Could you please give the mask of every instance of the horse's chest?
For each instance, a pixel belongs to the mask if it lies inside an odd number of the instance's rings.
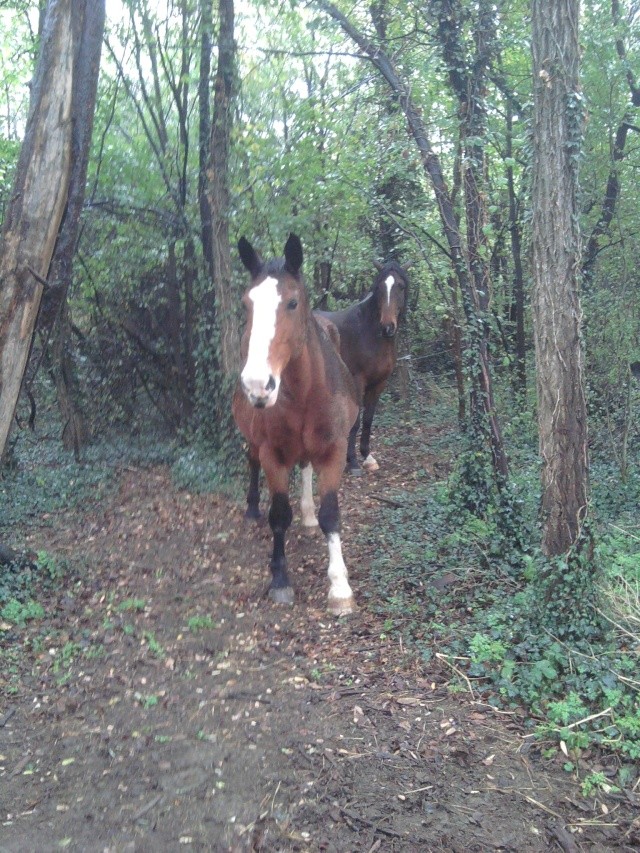
[[[330,417],[329,406],[312,406],[284,420],[270,430],[269,440],[272,445],[278,447],[279,455],[283,463],[292,465],[304,459],[313,458],[317,453],[335,440],[333,419]]]
[[[394,346],[386,343],[381,343],[376,347],[372,347],[365,361],[367,384],[375,383],[387,379],[395,367],[396,359],[396,352]]]

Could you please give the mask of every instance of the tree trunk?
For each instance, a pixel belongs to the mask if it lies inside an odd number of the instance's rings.
[[[510,312],[510,319],[515,326],[515,385],[518,392],[524,400],[526,393],[526,348],[524,318],[524,278],[522,262],[522,230],[518,210],[513,168],[510,164],[507,168],[507,180],[509,203],[509,226],[512,258],[514,266],[513,277],[513,289]],[[512,158],[513,120],[511,104],[507,102],[507,136],[506,155],[508,159]]]
[[[220,329],[221,355],[223,371],[228,376],[238,372],[240,367],[240,339],[238,325],[236,321],[236,301],[232,292],[231,260],[229,240],[229,153],[232,116],[231,109],[235,78],[234,0],[219,0],[219,20],[218,61],[215,83],[210,155],[208,194],[212,220],[212,243],[213,277],[216,299],[216,315]]]
[[[200,7],[201,22],[199,79],[198,92],[199,118],[199,165],[198,194],[200,217],[201,240],[203,248],[203,254],[209,275],[212,279],[214,271],[212,249],[212,226],[210,202],[207,192],[207,171],[210,159],[211,124],[209,87],[211,70],[212,36],[212,0],[201,0]]]
[[[508,475],[508,464],[494,402],[489,349],[489,309],[491,285],[486,233],[487,216],[485,183],[486,173],[485,141],[486,135],[486,108],[484,98],[487,73],[491,58],[495,11],[493,5],[483,0],[477,4],[477,19],[474,32],[475,53],[470,62],[460,39],[460,20],[463,14],[459,0],[442,0],[437,9],[439,39],[451,86],[459,103],[460,131],[463,151],[462,166],[462,184],[464,192],[467,236],[467,252],[470,276],[467,299],[473,304],[466,306],[468,345],[479,356],[472,366],[471,417],[478,435],[489,435],[494,468],[499,477],[498,484],[502,486]]]
[[[4,453],[21,386],[43,288],[42,281],[46,278],[67,199],[72,168],[73,132],[72,110],[74,77],[75,37],[73,21],[84,12],[84,3],[79,0],[49,0],[42,29],[40,54],[32,87],[30,108],[11,198],[3,227],[0,252],[0,456]]]
[[[78,406],[74,389],[73,364],[69,351],[70,343],[70,321],[67,303],[67,298],[73,275],[73,259],[78,239],[80,218],[85,195],[86,178],[93,124],[105,15],[105,0],[85,1],[77,5],[73,20],[75,49],[72,112],[73,121],[72,140],[73,154],[67,204],[56,243],[48,278],[50,286],[44,294],[38,325],[53,342],[53,372],[63,429],[63,443],[66,449],[73,449],[76,459],[88,435],[84,418]]]
[[[577,200],[579,159],[582,134],[583,110],[579,84],[579,0],[533,0],[532,39],[534,93],[532,232],[534,284],[532,300],[537,376],[539,436],[542,462],[542,550],[549,556],[566,554],[579,537],[587,509],[588,471],[586,406],[583,381],[583,355],[581,343],[581,312],[579,294],[579,270],[581,250]]]

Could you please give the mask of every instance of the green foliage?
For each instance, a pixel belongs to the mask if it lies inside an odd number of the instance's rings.
[[[146,604],[144,599],[133,598],[129,598],[122,601],[117,605],[116,610],[119,613],[135,611],[140,612],[144,611]]]
[[[0,617],[7,622],[21,628],[25,626],[27,621],[41,619],[45,616],[43,607],[37,602],[31,600],[24,602],[15,599],[11,599],[4,605],[0,611]]]
[[[198,633],[204,630],[211,630],[215,628],[215,623],[209,615],[196,615],[189,618],[187,624],[188,630],[193,633]]]
[[[145,631],[143,635],[149,649],[152,654],[156,657],[162,659],[165,657],[165,652],[161,645],[153,633],[149,631]]]
[[[586,798],[598,793],[603,792],[608,794],[617,792],[621,789],[611,783],[607,776],[601,771],[594,771],[585,776],[581,783],[581,789],[582,795]]]
[[[640,704],[637,691],[637,661],[633,649],[638,640],[640,609],[636,609],[640,572],[640,541],[627,530],[633,517],[637,531],[637,495],[633,477],[608,500],[604,483],[615,477],[613,469],[598,468],[603,487],[594,489],[594,513],[606,514],[610,532],[603,535],[600,526],[593,528],[600,538],[596,551],[591,551],[591,531],[586,528],[583,542],[564,559],[547,560],[536,548],[536,516],[539,490],[537,465],[520,468],[508,494],[517,507],[520,529],[512,539],[500,534],[500,513],[489,504],[480,518],[459,500],[457,471],[446,486],[420,483],[416,492],[390,494],[402,507],[384,510],[378,526],[383,552],[371,562],[372,602],[385,618],[385,633],[399,634],[429,662],[436,651],[455,658],[458,667],[464,667],[473,689],[489,703],[505,708],[525,708],[538,735],[579,751],[594,743],[633,759],[640,754]],[[615,523],[622,518],[630,519],[624,529]],[[625,615],[620,609],[623,590]],[[521,460],[528,458],[518,449]]]
[[[42,459],[38,459],[38,466],[22,457],[23,461],[19,469],[7,472],[0,481],[0,532],[4,527],[9,528],[30,518],[45,520],[50,513],[73,508],[89,501],[96,502],[108,495],[113,485],[113,471],[102,467],[90,467],[73,462],[69,459],[61,464],[49,465]]]
[[[197,493],[226,492],[239,496],[243,488],[241,484],[246,475],[246,462],[241,451],[239,436],[236,430],[232,440],[222,449],[218,449],[204,441],[200,440],[195,442],[178,454],[172,468],[172,478],[178,488]]]

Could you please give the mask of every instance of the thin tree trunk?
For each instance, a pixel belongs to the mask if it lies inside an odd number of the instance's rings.
[[[234,375],[240,368],[240,341],[238,325],[235,321],[236,307],[232,291],[231,260],[229,238],[229,154],[235,74],[234,9],[233,0],[219,0],[219,20],[218,61],[215,83],[213,116],[210,151],[211,163],[209,175],[208,193],[213,225],[212,238],[213,277],[216,299],[216,314],[220,329],[222,367],[225,375]]]
[[[587,510],[588,473],[586,404],[584,390],[579,283],[581,247],[577,205],[578,167],[582,136],[583,111],[579,85],[579,0],[533,0],[532,31],[534,114],[533,142],[532,232],[534,284],[532,302],[536,356],[540,453],[542,460],[542,547],[547,556],[566,554],[579,538]]]
[[[526,393],[526,347],[524,317],[524,278],[522,260],[522,233],[515,190],[513,166],[509,165],[507,169],[507,182],[509,202],[509,228],[511,244],[511,253],[514,266],[513,275],[513,290],[510,314],[510,318],[515,324],[515,345],[516,363],[515,370],[517,391],[524,397]],[[512,107],[508,101],[507,106],[507,143],[506,152],[507,158],[512,158]]]
[[[201,24],[200,60],[198,94],[199,114],[199,164],[198,195],[200,214],[201,239],[203,248],[203,254],[209,275],[213,279],[212,230],[211,210],[207,189],[208,183],[207,174],[210,158],[211,124],[209,87],[211,70],[212,38],[212,0],[201,0],[200,8]]]
[[[83,13],[84,4],[75,0],[51,0],[46,11],[42,29],[40,54],[32,89],[30,110],[17,168],[13,191],[3,226],[0,255],[0,456],[4,453],[20,390],[42,293],[42,282],[47,274],[67,201],[72,168],[73,128],[72,116],[75,45],[73,19]]]

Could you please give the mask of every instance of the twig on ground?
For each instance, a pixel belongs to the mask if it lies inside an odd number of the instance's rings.
[[[475,699],[476,695],[468,676],[457,667],[449,660],[449,656],[443,653],[437,652],[435,656],[439,659],[443,660],[456,674],[466,682],[469,691],[472,697]]]
[[[373,822],[343,807],[339,807],[342,814],[353,821],[357,821],[372,828],[377,832],[381,833],[389,837],[396,838],[403,838],[404,836],[400,833],[384,828]]]

